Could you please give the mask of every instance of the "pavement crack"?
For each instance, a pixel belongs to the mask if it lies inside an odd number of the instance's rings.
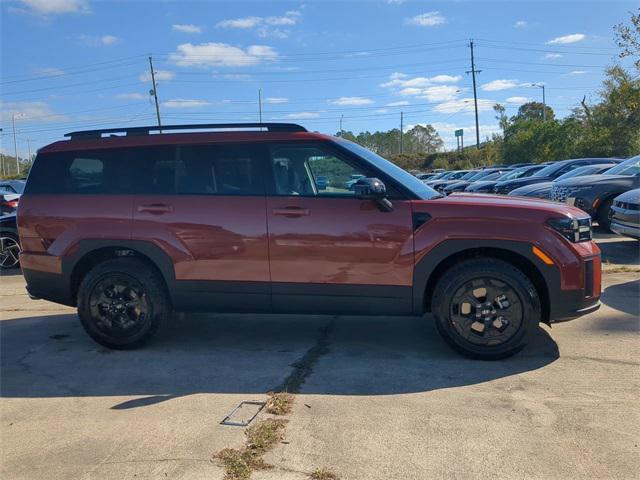
[[[315,344],[299,359],[292,364],[293,370],[283,381],[280,385],[274,388],[274,392],[285,392],[295,394],[299,393],[302,386],[306,380],[313,372],[314,367],[322,356],[326,355],[329,351],[330,343],[329,339],[335,328],[336,321],[336,317],[332,317],[319,331],[320,334],[317,339]]]

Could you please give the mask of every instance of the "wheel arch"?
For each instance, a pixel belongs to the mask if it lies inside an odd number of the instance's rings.
[[[141,241],[91,240],[82,241],[73,248],[73,253],[65,258],[62,262],[62,274],[68,285],[70,298],[75,302],[80,284],[85,275],[98,264],[110,259],[131,257],[141,260],[162,277],[171,296],[171,286],[175,280],[175,271],[170,257],[156,245],[148,242]]]
[[[414,313],[421,314],[431,311],[432,294],[436,284],[445,272],[454,265],[465,260],[475,258],[493,258],[505,261],[517,267],[525,275],[529,278],[534,285],[540,298],[542,309],[542,319],[545,323],[549,323],[550,313],[550,289],[559,288],[560,282],[560,275],[556,267],[545,266],[541,269],[540,263],[533,255],[531,251],[531,244],[520,242],[502,242],[497,247],[495,241],[454,240],[443,242],[425,255],[416,266],[414,273]]]

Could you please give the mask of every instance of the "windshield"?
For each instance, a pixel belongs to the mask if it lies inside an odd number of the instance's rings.
[[[623,175],[636,176],[640,175],[640,154],[627,160],[606,171],[605,174],[610,175]]]
[[[474,178],[478,175],[482,173],[482,172],[475,171],[471,171],[469,172],[460,178],[462,180],[469,180]]]
[[[542,167],[538,166],[538,167],[525,166],[525,167],[518,168],[512,171],[507,172],[498,178],[500,181],[516,179],[522,177],[530,175],[534,172],[542,168]]]
[[[357,155],[363,158],[392,178],[400,184],[409,189],[421,199],[430,199],[442,197],[443,196],[411,174],[389,161],[369,150],[355,143],[341,139],[335,140],[344,148]]]
[[[533,174],[534,177],[545,177],[552,176],[557,171],[563,168],[566,164],[566,162],[556,162],[545,167]]]
[[[584,166],[568,172],[558,177],[555,181],[559,181],[574,177],[598,173],[598,172],[602,171],[602,165],[591,165],[589,166]]]

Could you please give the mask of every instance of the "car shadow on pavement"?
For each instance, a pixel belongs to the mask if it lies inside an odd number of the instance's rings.
[[[634,280],[623,283],[618,283],[608,286],[602,293],[601,299],[602,303],[614,309],[628,314],[632,316],[630,319],[623,321],[613,318],[608,318],[611,329],[630,329],[637,330],[640,323],[640,280]]]
[[[334,326],[328,337],[328,349],[312,368],[302,387],[303,393],[350,395],[381,395],[420,392],[485,382],[541,368],[558,359],[558,348],[543,326],[538,329],[532,343],[519,355],[502,361],[488,362],[467,359],[450,350],[440,338],[432,322],[421,318],[375,317],[336,317],[280,315],[181,315],[146,347],[133,351],[112,351],[99,346],[86,336],[74,314],[20,318],[1,322],[0,393],[2,397],[52,397],[133,396],[140,398],[118,399],[112,408],[119,409],[143,407],[181,396],[204,393],[261,394],[276,388],[293,370],[292,366],[317,342],[321,331],[329,322]]]

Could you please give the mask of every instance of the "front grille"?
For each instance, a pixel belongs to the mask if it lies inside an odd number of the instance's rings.
[[[553,186],[550,193],[549,198],[553,201],[564,203],[568,197],[570,193],[570,189],[566,187]]]

